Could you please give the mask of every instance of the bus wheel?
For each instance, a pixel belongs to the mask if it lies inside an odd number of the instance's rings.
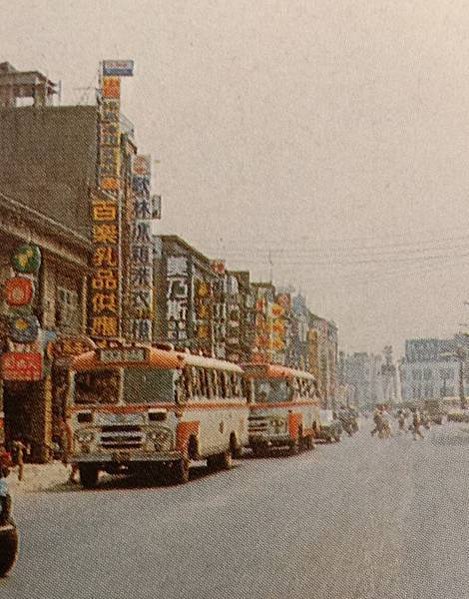
[[[86,465],[80,465],[79,468],[80,482],[83,487],[89,489],[97,487],[98,481],[99,471],[96,466],[92,465],[84,464]]]
[[[218,455],[219,463],[219,468],[222,470],[227,470],[231,469],[232,465],[232,455],[231,450],[229,450],[222,453]]]
[[[242,450],[241,446],[239,445],[235,434],[233,432],[230,437],[230,448],[231,456],[233,459],[237,459],[241,458]]]
[[[189,461],[187,458],[183,458],[173,462],[171,466],[171,479],[174,484],[186,484],[189,480]]]
[[[303,441],[302,434],[299,430],[297,438],[293,441],[290,447],[289,455],[294,456],[292,455],[296,455],[301,452]]]
[[[227,470],[231,468],[232,464],[232,459],[230,450],[222,453],[210,456],[207,459],[207,465],[208,469],[212,471],[221,470]]]
[[[14,565],[17,558],[18,548],[18,534],[15,526],[9,524],[4,527],[0,527],[0,578],[5,577]]]
[[[252,452],[254,457],[257,458],[261,458],[268,457],[269,455],[269,450],[268,448],[261,445],[256,445],[252,447]]]

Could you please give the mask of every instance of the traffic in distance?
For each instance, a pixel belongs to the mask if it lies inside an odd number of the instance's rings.
[[[311,373],[271,364],[245,364],[241,366],[229,362],[178,351],[166,344],[155,347],[129,346],[93,350],[76,357],[71,367],[67,404],[67,427],[70,443],[68,459],[78,469],[81,483],[86,489],[98,485],[99,474],[144,473],[159,479],[163,477],[176,484],[183,484],[189,480],[189,468],[192,461],[206,460],[208,468],[212,470],[230,469],[233,458],[241,456],[243,448],[250,448],[256,456],[269,454],[280,447],[295,455],[301,450],[313,448],[315,439],[340,440],[339,422],[331,428],[331,414],[320,410],[320,397],[317,382]],[[324,419],[324,431],[321,425],[321,415]]]

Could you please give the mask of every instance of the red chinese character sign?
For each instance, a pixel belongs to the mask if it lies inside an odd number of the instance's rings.
[[[10,352],[2,355],[1,364],[2,378],[7,381],[37,381],[41,380],[43,372],[43,359],[41,353],[35,352]]]

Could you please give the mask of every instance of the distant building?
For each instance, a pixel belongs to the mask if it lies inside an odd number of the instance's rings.
[[[336,405],[337,385],[338,345],[338,330],[336,324],[311,313],[309,318],[308,341],[308,365],[309,371],[315,375],[320,385],[323,401],[323,407],[328,408],[335,409]]]
[[[158,239],[159,249],[154,258],[156,309],[154,327],[154,340],[169,342],[180,348],[185,348],[209,356],[213,355],[222,358],[225,352],[224,339],[216,336],[217,330],[214,322],[224,317],[216,306],[224,303],[222,299],[224,276],[214,272],[211,260],[177,235],[160,235]],[[217,332],[220,336],[220,327]]]
[[[251,361],[255,335],[255,328],[254,293],[251,287],[250,278],[250,273],[247,271],[226,271],[227,286],[226,295],[226,358],[230,361],[238,363],[245,363]]]
[[[457,397],[459,393],[461,360],[458,354],[462,349],[463,355],[469,351],[469,343],[466,336],[455,336],[454,338],[448,339],[424,338],[407,340],[405,346],[405,355],[399,366],[402,401],[415,401],[429,399],[439,399],[447,397]],[[466,397],[469,392],[468,372],[465,363],[466,359],[463,359],[464,366],[463,370],[464,390]]]
[[[383,394],[382,375],[383,358],[381,355],[371,354],[364,352],[356,352],[349,355],[344,355],[341,361],[341,376],[343,379],[342,384],[348,387],[348,400],[361,408],[369,408],[374,405],[382,403],[384,398]]]

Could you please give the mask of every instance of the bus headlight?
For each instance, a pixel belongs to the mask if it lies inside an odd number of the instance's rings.
[[[154,445],[156,450],[167,450],[171,449],[171,435],[170,431],[163,429],[157,429],[159,430],[154,430],[147,433],[147,437]]]
[[[286,419],[282,417],[271,417],[270,420],[270,424],[271,430],[272,428],[276,434],[280,433],[285,432],[287,427],[286,428],[287,423]]]
[[[94,438],[94,433],[89,431],[78,431],[75,435],[75,437],[78,443],[83,444],[88,444],[92,442]]]

